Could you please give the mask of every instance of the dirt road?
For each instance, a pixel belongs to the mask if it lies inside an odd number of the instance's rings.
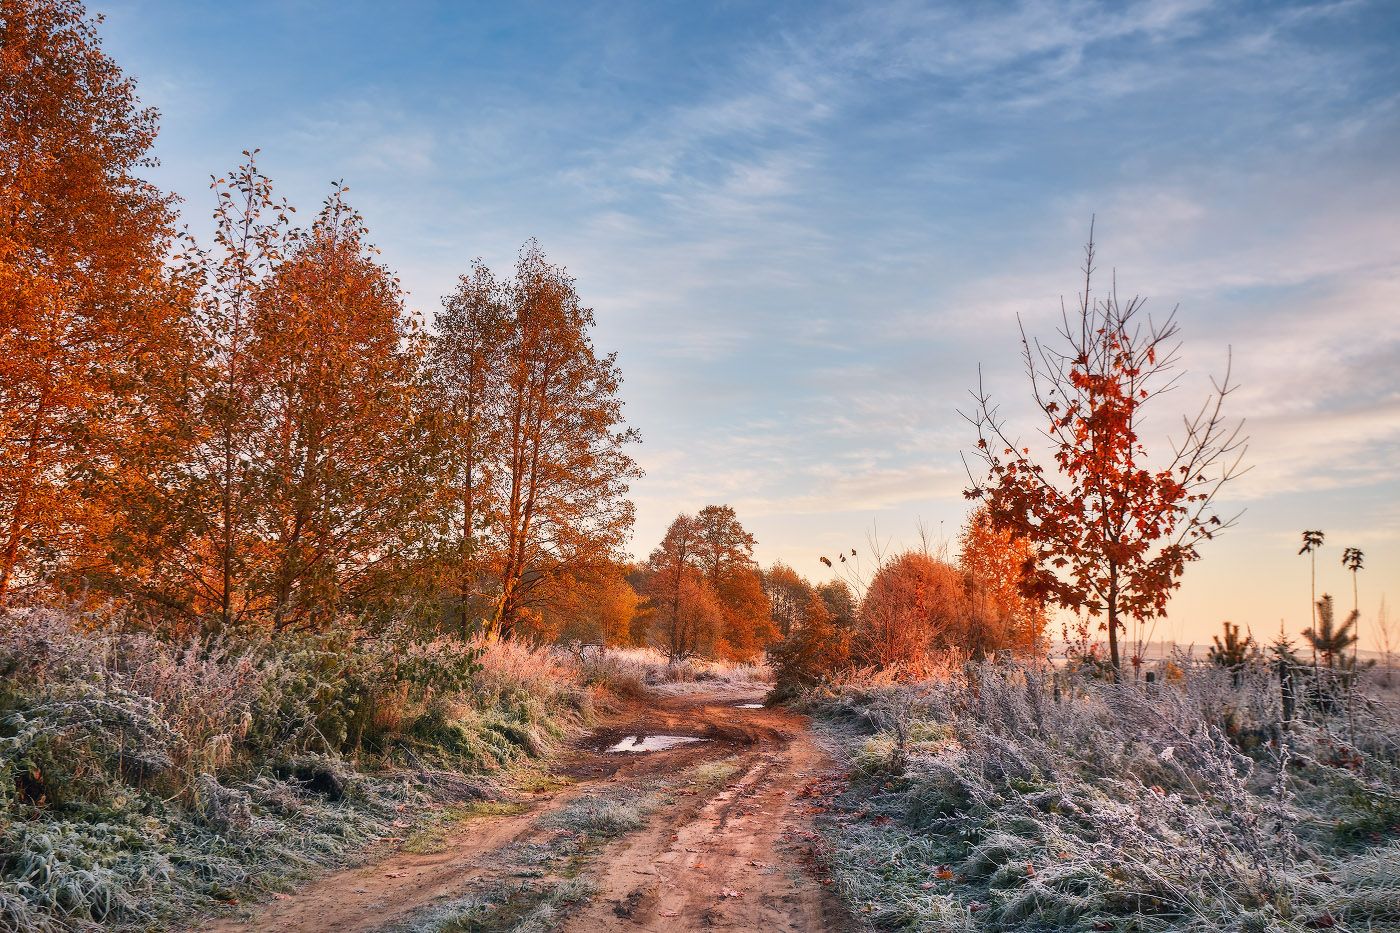
[[[329,875],[291,896],[282,896],[243,919],[228,918],[200,929],[223,931],[365,931],[431,929],[450,917],[456,930],[507,930],[528,914],[539,925],[572,933],[687,930],[848,931],[857,929],[811,871],[810,804],[801,793],[828,765],[808,736],[806,719],[780,709],[744,708],[762,697],[730,690],[655,697],[632,703],[557,755],[552,767],[559,780],[498,815],[475,815],[452,826],[429,851],[392,850],[362,867]],[[645,818],[610,836],[573,830],[568,818],[577,811],[592,813],[601,806],[607,813],[630,807]],[[700,739],[660,751],[633,751],[638,736]],[[588,893],[550,912],[541,899],[566,888]]]

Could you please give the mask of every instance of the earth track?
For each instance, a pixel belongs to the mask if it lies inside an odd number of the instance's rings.
[[[471,817],[449,828],[435,852],[391,850],[364,865],[326,875],[295,894],[283,895],[240,918],[225,917],[197,927],[222,933],[271,930],[293,933],[373,931],[412,924],[413,919],[481,884],[511,876],[513,869],[508,853],[529,844],[546,845],[561,832],[548,818],[588,793],[645,794],[658,784],[711,762],[732,774],[721,784],[698,791],[677,789],[634,831],[594,852],[581,871],[596,893],[556,927],[569,933],[608,931],[762,930],[777,933],[859,929],[809,869],[812,812],[799,795],[800,788],[828,771],[830,763],[810,739],[805,718],[781,709],[740,709],[738,705],[761,698],[756,691],[720,687],[707,692],[655,696],[630,703],[554,757],[553,773],[572,782],[526,799],[522,813]],[[626,736],[683,735],[706,739],[664,751],[612,754],[605,750]]]

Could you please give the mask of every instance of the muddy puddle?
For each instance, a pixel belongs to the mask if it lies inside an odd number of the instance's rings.
[[[705,741],[706,739],[688,736],[670,735],[637,735],[625,737],[605,751],[612,753],[638,753],[668,750],[683,745]]]
[[[752,710],[765,708],[763,703],[743,703],[736,706],[739,709],[747,709]]]

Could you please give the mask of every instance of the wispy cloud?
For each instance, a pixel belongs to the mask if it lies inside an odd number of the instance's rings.
[[[1224,6],[1199,0],[1121,3],[1038,0],[997,4],[889,2],[741,6],[610,4],[460,10],[449,5],[332,18],[330,5],[255,3],[218,15],[163,0],[108,0],[113,49],[168,115],[161,181],[198,199],[206,177],[261,142],[268,169],[294,199],[312,206],[341,174],[419,306],[429,309],[475,255],[504,266],[529,235],[574,272],[599,318],[598,344],[619,350],[629,414],[645,435],[636,550],[645,553],[676,512],[728,500],[760,530],[760,554],[813,569],[812,550],[862,540],[871,520],[898,532],[918,515],[953,526],[963,515],[960,405],[982,362],[989,385],[1021,417],[1015,316],[1035,334],[1051,330],[1061,295],[1074,299],[1082,237],[1097,214],[1103,273],[1162,312],[1179,303],[1189,376],[1177,399],[1185,406],[1234,346],[1237,413],[1249,417],[1256,468],[1232,495],[1251,509],[1238,541],[1217,552],[1244,568],[1224,594],[1195,569],[1177,606],[1212,625],[1221,616],[1272,623],[1284,612],[1267,583],[1280,571],[1251,550],[1274,548],[1263,536],[1326,510],[1358,541],[1400,501],[1400,128],[1400,11],[1381,0]],[[1375,576],[1400,580],[1400,544],[1376,537]]]

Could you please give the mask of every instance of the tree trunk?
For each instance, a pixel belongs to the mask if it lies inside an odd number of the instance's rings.
[[[1116,684],[1121,682],[1120,654],[1117,634],[1119,612],[1117,607],[1118,585],[1116,564],[1110,564],[1110,577],[1108,615],[1108,635],[1113,682]]]

